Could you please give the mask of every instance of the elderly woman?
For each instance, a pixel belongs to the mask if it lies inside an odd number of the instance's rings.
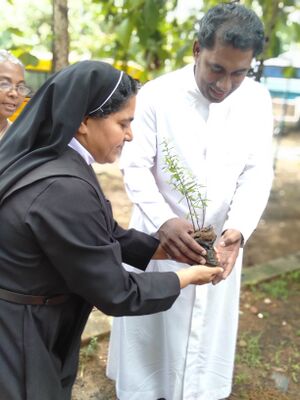
[[[25,85],[24,74],[24,67],[20,60],[15,57],[5,50],[0,50],[0,140],[3,137],[11,123],[8,118],[12,116],[22,103],[25,97],[30,93],[30,89]]]
[[[90,164],[95,161],[101,163],[114,162],[120,153],[125,142],[132,139],[131,125],[134,115],[137,84],[132,78],[106,63],[94,61],[83,61],[54,74],[38,91],[2,141],[0,147],[0,273],[1,277],[0,294],[0,397],[6,400],[66,400],[71,398],[71,390],[76,376],[81,334],[93,305],[108,314],[117,316],[154,313],[170,308],[180,293],[180,289],[189,284],[203,284],[211,281],[222,269],[197,265],[175,272],[132,274],[121,267],[123,261],[144,271],[151,258],[167,258],[157,239],[134,230],[125,230],[114,221],[109,203],[105,198]]]

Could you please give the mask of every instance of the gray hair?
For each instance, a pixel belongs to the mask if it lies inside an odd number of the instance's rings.
[[[17,65],[21,66],[24,71],[24,66],[22,62],[17,58],[11,54],[11,53],[4,49],[0,49],[0,63],[5,62],[7,61]]]

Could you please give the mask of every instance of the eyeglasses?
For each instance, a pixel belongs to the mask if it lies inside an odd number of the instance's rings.
[[[28,95],[31,91],[31,89],[25,85],[24,84],[14,85],[11,82],[7,81],[0,81],[0,91],[5,92],[9,92],[13,90],[16,90],[18,94],[24,97]]]

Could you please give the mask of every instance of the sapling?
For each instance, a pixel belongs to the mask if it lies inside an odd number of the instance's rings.
[[[177,154],[175,154],[174,147],[171,147],[165,138],[162,143],[162,150],[164,155],[165,165],[163,169],[169,173],[170,177],[169,183],[176,191],[182,195],[180,201],[185,201],[188,208],[188,214],[186,217],[191,221],[194,231],[193,237],[200,245],[206,249],[207,253],[205,257],[207,261],[207,265],[214,266],[218,265],[213,244],[216,238],[216,235],[212,226],[204,227],[206,209],[208,201],[201,192],[204,186],[200,184],[190,170],[182,165]],[[200,221],[199,219],[199,215],[201,215]]]

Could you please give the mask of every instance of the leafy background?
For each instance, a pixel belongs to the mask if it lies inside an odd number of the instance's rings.
[[[220,2],[213,0],[205,1],[188,0],[86,0],[40,0],[37,5],[36,0],[2,0],[0,28],[0,47],[9,49],[26,64],[33,64],[37,62],[36,57],[41,58],[52,52],[55,36],[53,32],[53,9],[55,4],[66,6],[68,10],[67,16],[69,43],[59,43],[60,46],[69,46],[69,62],[90,58],[118,61],[124,68],[131,63],[136,63],[141,69],[141,80],[149,79],[159,74],[183,65],[191,59],[191,49],[197,27],[197,22],[208,8]],[[254,9],[263,20],[269,40],[263,58],[273,57],[300,43],[300,0],[262,0],[250,1],[246,0],[240,2]]]

